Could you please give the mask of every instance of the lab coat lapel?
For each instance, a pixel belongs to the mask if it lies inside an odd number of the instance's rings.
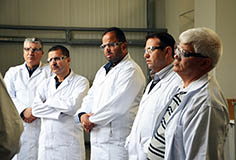
[[[23,63],[25,64],[22,64],[20,69],[21,69],[20,73],[21,71],[21,77],[22,81],[20,83],[22,84],[22,88],[23,86],[26,90],[30,81],[30,79],[28,71],[25,65],[27,63]]]
[[[187,94],[184,96],[182,101],[178,108],[176,109],[170,117],[168,121],[167,120],[167,125],[171,119],[172,119],[174,115],[178,113],[179,111],[183,110],[186,105],[186,104],[189,100],[189,99],[193,97],[196,92],[197,92],[208,83],[208,76],[207,74],[203,76],[198,80],[193,82],[192,83],[188,91],[187,90]]]
[[[161,83],[158,82],[148,94],[148,92],[152,82],[152,80],[148,85],[146,89],[145,93],[142,98],[142,103],[143,103],[151,97],[152,97],[153,94],[161,87]]]
[[[112,76],[114,71],[115,73],[117,69],[118,70],[119,70],[127,60],[127,59],[131,58],[130,57],[128,53],[122,60],[123,61],[121,61],[116,65],[112,68],[110,70],[106,75],[106,71],[103,65],[103,68],[102,73],[103,71],[102,76],[104,77],[100,77],[99,80],[99,84],[102,85],[106,80],[110,78],[110,76]]]
[[[159,81],[149,93],[148,92],[151,85],[152,81],[149,83],[147,87],[144,95],[146,96],[143,96],[143,101],[146,101],[149,97],[153,96],[151,95],[153,94],[161,88],[161,85],[167,83],[172,76],[170,75],[175,73],[169,71],[163,78]]]
[[[31,78],[33,78],[40,74],[42,71],[42,64],[41,61],[39,67],[35,70],[31,76]]]
[[[54,91],[54,95],[62,90],[69,85],[70,85],[70,82],[72,78],[73,73],[72,69],[71,72],[69,76],[67,78],[66,76],[66,80],[65,78],[62,83],[59,85],[57,89],[56,88],[55,84],[55,80],[53,77],[54,81],[54,86],[55,90]]]

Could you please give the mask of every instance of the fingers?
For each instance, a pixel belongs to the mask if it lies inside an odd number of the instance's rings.
[[[81,122],[82,126],[86,132],[90,132],[93,128],[95,125],[96,124],[94,124],[89,121],[89,117],[93,115],[92,113],[88,114],[85,114],[81,116]]]
[[[33,121],[37,119],[36,117],[32,116],[28,118],[24,118],[24,122],[28,123],[32,123]]]

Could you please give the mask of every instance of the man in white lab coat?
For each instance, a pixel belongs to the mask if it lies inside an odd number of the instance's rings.
[[[102,37],[102,43],[101,47],[104,51],[105,57],[109,62],[98,70],[92,86],[89,91],[87,96],[84,99],[78,117],[83,126],[86,131],[90,131],[91,140],[91,160],[124,160],[128,159],[128,155],[124,146],[126,137],[129,135],[133,121],[135,117],[137,110],[145,85],[145,78],[141,69],[131,58],[127,48],[127,42],[124,33],[119,28],[113,27],[106,30]]]
[[[227,109],[227,105],[215,78],[210,72],[217,64],[222,53],[222,47],[221,40],[215,32],[207,28],[194,28],[181,33],[179,38],[180,42],[175,51],[174,71],[181,77],[183,83],[178,89],[159,116],[157,120],[153,138],[152,138],[148,152],[148,158],[151,160],[158,160],[162,159],[169,160],[210,160],[208,159],[220,160],[224,159],[224,144],[228,132],[229,122],[229,117]]]
[[[32,114],[32,103],[35,96],[36,89],[41,82],[41,81],[50,76],[51,76],[51,72],[49,66],[41,63],[40,61],[43,55],[43,48],[41,40],[37,38],[26,38],[24,42],[23,55],[25,60],[24,64],[12,67],[7,71],[4,78],[8,92],[14,103],[21,117],[24,122],[24,131],[21,137],[21,147],[20,151],[14,158],[18,160],[37,160],[38,146],[38,140],[40,129],[40,119],[35,118]]]
[[[175,42],[174,38],[169,34],[164,32],[162,33],[154,33],[146,36],[146,43],[144,57],[148,66],[150,70],[150,73],[153,79],[148,85],[140,103],[139,109],[132,128],[131,132],[126,141],[126,146],[129,152],[129,160],[147,160],[147,155],[148,147],[150,143],[154,129],[156,120],[160,112],[171,97],[173,91],[175,91],[178,86],[180,82],[180,78],[173,70],[173,62]]]
[[[83,129],[81,125],[75,123],[74,119],[74,115],[80,107],[83,98],[87,93],[89,86],[89,82],[85,77],[75,74],[70,68],[70,61],[71,61],[68,49],[61,45],[56,45],[49,49],[48,54],[48,62],[50,65],[52,72],[56,74],[56,76],[52,76],[45,80],[41,82],[37,90],[35,99],[33,103],[32,110],[32,114],[36,117],[41,118],[41,130],[39,140],[39,145],[38,160],[85,160],[85,155],[84,140]]]

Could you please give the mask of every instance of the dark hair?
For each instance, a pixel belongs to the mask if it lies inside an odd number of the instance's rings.
[[[111,32],[115,32],[116,38],[117,38],[119,42],[127,42],[124,32],[119,28],[115,27],[111,27],[111,28],[106,29],[104,33],[102,34],[102,38],[106,33]]]
[[[153,33],[146,36],[146,41],[151,38],[156,38],[160,39],[160,46],[164,48],[168,46],[170,46],[172,49],[172,55],[174,58],[175,50],[175,41],[173,37],[169,34],[166,32],[161,32],[159,33]]]
[[[69,50],[65,47],[61,45],[56,45],[52,47],[47,51],[49,52],[59,50],[61,50],[62,54],[67,57],[70,57]]]

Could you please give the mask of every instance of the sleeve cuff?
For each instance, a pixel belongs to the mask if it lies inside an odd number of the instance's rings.
[[[79,122],[81,117],[83,114],[86,114],[86,112],[81,112],[78,114]]]

